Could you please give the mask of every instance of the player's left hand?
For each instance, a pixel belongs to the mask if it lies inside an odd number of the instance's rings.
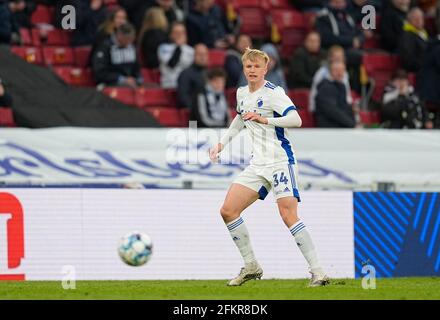
[[[253,112],[248,112],[242,116],[242,119],[245,121],[249,120],[254,121],[258,123],[264,124],[268,124],[268,119],[262,116],[257,113]]]

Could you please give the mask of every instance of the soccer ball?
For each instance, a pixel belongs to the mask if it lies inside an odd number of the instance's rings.
[[[118,252],[120,257],[122,261],[131,266],[141,266],[148,262],[151,258],[153,245],[151,238],[147,234],[135,231],[127,234],[120,240],[118,248]]]

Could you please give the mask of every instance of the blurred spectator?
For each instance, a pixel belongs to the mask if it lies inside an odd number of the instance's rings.
[[[421,67],[417,81],[417,91],[420,95],[420,97],[425,104],[427,108],[435,113],[435,127],[440,129],[440,92],[439,88],[440,80],[440,33],[428,46]]]
[[[27,0],[23,2],[25,2],[25,6],[23,10],[19,10],[13,13],[16,22],[17,22],[18,26],[24,28],[30,28],[32,27],[31,20],[31,16],[32,14],[35,10],[37,5],[35,1],[31,0]]]
[[[427,48],[428,34],[424,27],[424,14],[422,10],[416,7],[411,9],[408,14],[407,20],[403,27],[404,31],[400,39],[399,47],[398,51],[402,59],[402,65],[405,70],[409,72],[417,72],[420,68],[426,48]]]
[[[153,1],[155,6],[161,7],[164,12],[169,26],[170,26],[175,22],[183,22],[184,20],[184,16],[183,12],[176,4],[174,0],[155,0],[157,1]]]
[[[425,16],[432,17],[434,17],[436,14],[436,8],[438,4],[438,0],[418,0],[417,2],[417,6],[422,9],[425,14]]]
[[[92,58],[92,68],[96,81],[101,84],[135,87],[143,82],[140,73],[140,68],[137,57],[135,45],[133,45],[136,35],[134,27],[130,24],[126,23],[117,28],[115,34],[98,46],[95,51]]]
[[[428,113],[421,103],[418,96],[414,92],[414,88],[410,85],[407,74],[404,70],[397,70],[395,74],[393,75],[391,83],[385,88],[383,99],[383,105],[381,115],[382,125],[387,128],[413,128],[418,129],[425,128],[432,129],[434,124],[428,119]]]
[[[345,65],[345,56],[344,49],[339,46],[334,46],[329,49],[328,53],[328,57],[326,63],[321,67],[318,70],[313,77],[312,85],[310,90],[309,99],[309,112],[315,112],[316,107],[315,106],[318,85],[325,79],[330,80],[331,78],[329,66],[332,62],[343,62]],[[351,94],[351,88],[349,80],[349,74],[345,71],[343,82],[345,86],[347,95],[346,96],[346,103],[352,105],[353,101]]]
[[[128,20],[135,26],[136,30],[140,30],[145,14],[149,7],[154,5],[154,0],[119,0],[118,2],[120,6],[124,8],[129,18]]]
[[[237,38],[234,46],[227,51],[225,62],[225,69],[227,76],[226,87],[229,88],[237,87],[239,79],[243,76],[243,69],[242,62],[241,58],[246,49],[252,47],[252,40],[248,35],[242,34],[237,37]]]
[[[162,8],[168,21],[168,25],[171,26],[175,22],[182,22],[184,19],[183,11],[177,6],[174,0],[119,0],[119,4],[126,9],[130,20],[135,26],[137,30],[141,29],[145,15],[148,10],[153,7],[158,7]]]
[[[159,66],[158,54],[157,52],[160,45],[167,42],[168,38],[168,22],[161,8],[153,7],[146,12],[142,28],[140,31],[138,40],[139,44],[139,48],[142,55],[143,65],[148,68],[158,68]]]
[[[317,127],[328,127],[351,128],[356,127],[355,115],[351,104],[347,103],[347,96],[346,87],[344,83],[344,79],[346,72],[346,68],[344,62],[337,61],[330,64],[330,79],[325,79],[319,84],[316,99],[316,110],[315,115]]]
[[[214,0],[195,0],[195,5],[188,15],[186,21],[186,25],[188,30],[189,42],[190,45],[194,45],[201,42],[210,48],[227,48],[233,43],[233,37],[227,35],[227,23],[225,15],[219,6],[214,3]]]
[[[347,4],[346,0],[329,0],[328,8],[322,10],[318,15],[316,22],[316,27],[321,36],[322,45],[324,48],[328,48],[333,45],[339,45],[346,49],[360,49],[364,40],[364,37],[361,30],[356,25],[355,20],[346,12]]]
[[[25,0],[18,0],[10,1],[4,0],[0,2],[0,44],[20,44],[21,42],[19,32],[20,27],[14,15],[19,12],[23,11],[26,6]]]
[[[440,34],[440,2],[439,0],[437,4],[436,15],[436,25],[437,33]]]
[[[290,88],[311,88],[314,75],[326,58],[324,50],[321,49],[320,35],[315,30],[307,34],[302,47],[298,48],[290,60],[290,65],[288,81]]]
[[[58,1],[56,7],[56,12],[60,14],[59,23],[61,28],[61,21],[64,16],[61,12],[62,7],[65,5],[71,5],[75,7],[76,11],[76,29],[72,32],[71,46],[88,46],[94,43],[98,28],[104,21],[107,14],[107,10],[102,0],[69,0],[67,1]]]
[[[227,127],[229,120],[229,113],[228,106],[224,91],[226,80],[226,73],[221,69],[212,69],[207,72],[207,83],[195,96],[195,100],[191,109],[190,120],[197,120],[197,127],[201,128],[208,127]]]
[[[410,7],[410,0],[390,0],[388,5],[385,6],[380,22],[380,26],[381,42],[383,48],[391,52],[395,52],[398,48],[399,40],[403,32],[403,27],[405,19]]]
[[[187,44],[187,32],[184,24],[177,22],[172,25],[170,35],[170,39],[171,43],[164,43],[159,46],[158,51],[159,66],[161,74],[161,86],[164,88],[177,88],[177,80],[181,72],[192,64],[194,60],[194,49]]]
[[[127,18],[127,14],[124,8],[120,7],[115,7],[107,16],[105,20],[98,28],[94,43],[94,49],[98,46],[103,42],[109,39],[114,33],[117,28],[124,24],[128,22]]]
[[[269,43],[263,45],[260,49],[268,54],[269,58],[270,58],[267,69],[267,74],[265,75],[265,79],[276,85],[282,87],[287,93],[287,86],[282,67],[280,57],[278,51],[274,45]],[[240,76],[239,86],[247,86],[247,81],[243,73],[241,77]]]
[[[352,75],[351,80],[351,85],[355,91],[360,92],[361,88],[360,81],[360,74],[359,72],[362,61],[362,53],[361,48],[363,44],[365,37],[364,32],[356,24],[354,20],[346,10],[347,8],[347,0],[329,0],[328,8],[321,11],[318,15],[316,22],[317,29],[321,36],[321,43],[324,48],[328,48],[333,45],[340,45],[345,49],[346,59],[346,64],[350,74]],[[369,30],[365,32],[368,34]]]
[[[191,109],[192,108],[193,98],[195,94],[205,87],[206,79],[206,71],[209,64],[209,51],[207,47],[203,44],[199,44],[194,47],[194,63],[189,67],[184,70],[180,75],[178,79],[178,85],[177,90],[179,105],[183,107]]]
[[[325,0],[291,0],[290,2],[297,8],[302,11],[317,11],[325,7],[327,1]]]
[[[12,104],[12,98],[8,92],[6,90],[4,86],[1,77],[0,80],[0,106],[4,107],[6,106],[10,107]]]

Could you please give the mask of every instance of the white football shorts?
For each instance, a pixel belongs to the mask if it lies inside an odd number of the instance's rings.
[[[297,165],[293,164],[283,163],[270,166],[260,166],[250,165],[242,172],[238,176],[233,183],[237,183],[245,186],[259,193],[260,197],[259,199],[264,200],[270,190],[273,189],[274,198],[277,199],[289,196],[295,196],[299,202],[301,201],[298,189],[297,169]]]

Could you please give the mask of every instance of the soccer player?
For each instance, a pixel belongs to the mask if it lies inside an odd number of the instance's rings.
[[[267,54],[259,50],[248,48],[242,56],[243,70],[249,85],[237,89],[237,115],[226,132],[219,141],[209,152],[210,159],[215,162],[223,149],[240,130],[246,127],[250,135],[253,146],[252,158],[249,165],[235,180],[229,189],[220,212],[233,240],[238,248],[243,258],[245,266],[241,270],[238,276],[228,282],[228,286],[238,286],[251,279],[261,279],[263,271],[256,259],[251,244],[248,231],[241,215],[242,211],[258,199],[264,199],[272,187],[281,217],[291,233],[300,250],[308,263],[312,276],[309,286],[322,286],[329,283],[329,279],[320,265],[314,245],[305,225],[298,217],[297,208],[300,198],[297,181],[297,163],[286,128],[300,127],[302,123],[294,105],[283,89],[265,80],[269,58]]]

